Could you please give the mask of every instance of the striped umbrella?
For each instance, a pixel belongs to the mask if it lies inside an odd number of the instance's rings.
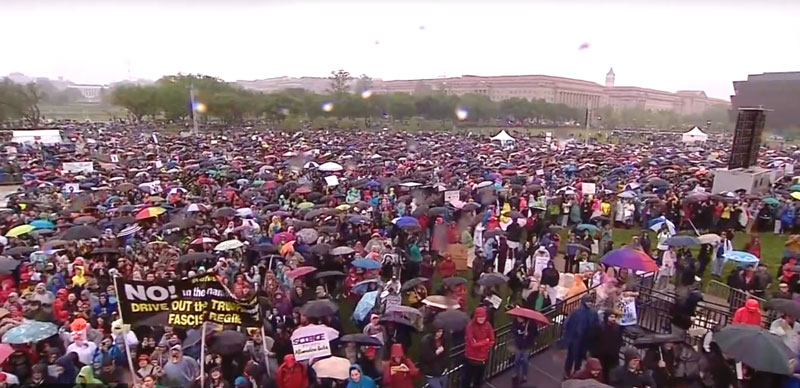
[[[149,218],[156,217],[166,212],[166,209],[159,207],[150,207],[142,210],[138,212],[135,218],[137,220],[141,220]]]
[[[142,226],[136,225],[135,224],[125,228],[117,234],[117,237],[125,237],[134,234],[143,228],[140,227]]]

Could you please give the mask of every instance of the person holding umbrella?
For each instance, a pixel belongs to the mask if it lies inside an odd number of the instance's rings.
[[[465,332],[465,352],[466,362],[464,366],[465,374],[462,386],[464,388],[477,388],[481,387],[484,377],[485,363],[488,357],[490,351],[495,342],[495,336],[493,327],[487,320],[487,312],[485,307],[478,307],[474,312],[473,319],[467,326]]]
[[[538,335],[538,328],[536,324],[530,324],[530,320],[517,315],[512,323],[512,333],[514,340],[515,351],[514,360],[514,378],[518,381],[527,382],[528,366],[529,364],[530,350],[534,347],[536,338]]]
[[[445,338],[445,332],[443,328],[438,328],[432,333],[426,334],[422,339],[420,345],[420,371],[425,376],[426,382],[430,388],[447,388],[447,376],[445,373],[449,366],[449,353],[450,347]]]

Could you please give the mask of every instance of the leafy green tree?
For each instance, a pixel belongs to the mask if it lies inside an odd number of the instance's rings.
[[[356,81],[355,86],[355,93],[361,93],[365,91],[371,91],[373,88],[373,81],[370,77],[365,74],[361,74]]]
[[[329,91],[333,94],[339,96],[344,94],[349,93],[350,89],[349,85],[352,78],[350,73],[341,69],[337,71],[331,71],[330,82],[330,87]]]
[[[35,83],[29,83],[25,85],[17,84],[5,79],[0,85],[0,104],[5,116],[12,117],[19,117],[25,119],[32,127],[37,127],[41,120],[41,114],[39,106],[45,95],[38,87]]]
[[[159,92],[158,88],[154,86],[122,85],[112,89],[110,96],[110,102],[115,105],[123,107],[129,111],[136,121],[141,121],[144,116],[148,116],[155,117],[159,112],[158,96]]]

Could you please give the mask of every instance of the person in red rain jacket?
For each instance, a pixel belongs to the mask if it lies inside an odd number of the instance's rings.
[[[485,307],[479,307],[474,310],[473,319],[467,326],[465,330],[465,353],[466,363],[464,364],[465,374],[463,388],[478,388],[482,386],[484,377],[485,366],[489,353],[495,342],[494,329],[487,319],[488,314]]]
[[[57,291],[55,299],[53,303],[53,313],[55,319],[62,322],[66,322],[69,317],[68,296],[69,291],[65,288],[62,288]]]
[[[418,369],[412,361],[405,356],[402,345],[398,343],[392,345],[390,353],[391,357],[384,369],[383,379],[381,386],[389,388],[414,388],[414,379],[420,374]]]
[[[757,300],[750,298],[748,298],[744,306],[736,310],[733,319],[733,323],[736,324],[752,325],[760,327],[762,324],[762,315],[759,308],[759,304]]]
[[[439,263],[438,267],[438,271],[439,271],[443,279],[446,278],[452,277],[456,275],[456,267],[455,263],[452,258],[449,254],[445,254],[443,260]]]
[[[308,374],[305,366],[296,362],[294,355],[290,354],[284,357],[284,361],[278,369],[276,383],[278,388],[305,388],[309,386]]]

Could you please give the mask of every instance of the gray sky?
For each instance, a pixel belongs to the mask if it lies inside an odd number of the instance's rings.
[[[355,75],[365,73],[377,79],[408,79],[437,76],[539,74],[579,78],[602,83],[608,68],[614,66],[617,84],[668,90],[703,89],[711,96],[727,99],[732,92],[732,82],[755,72],[800,70],[800,0],[636,1],[450,1],[290,1],[226,0],[167,1],[140,0],[72,1],[0,0],[0,75],[18,71],[32,76],[63,77],[79,83],[106,83],[132,77],[153,79],[178,72],[214,75],[229,81],[283,76],[327,76],[331,70],[343,68]],[[583,42],[591,44],[588,49],[578,50]]]

